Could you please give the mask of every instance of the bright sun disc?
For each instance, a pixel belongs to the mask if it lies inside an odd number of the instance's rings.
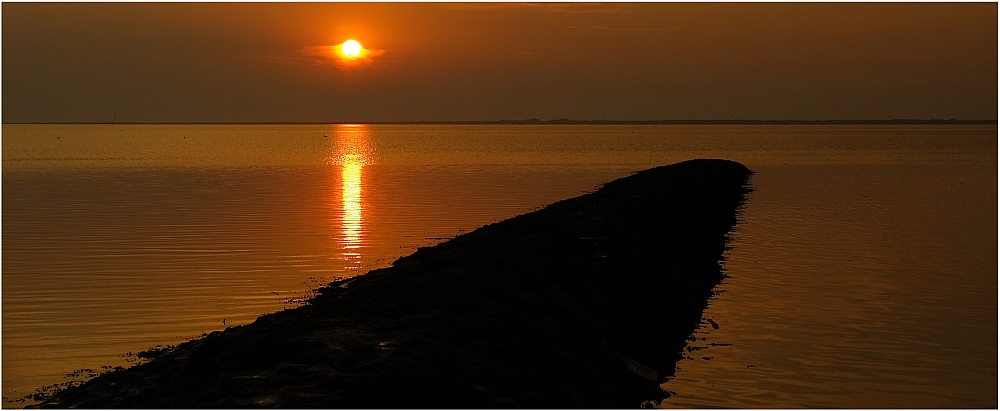
[[[345,42],[341,46],[343,54],[349,57],[357,57],[361,53],[362,47],[360,43],[354,40],[349,40]]]

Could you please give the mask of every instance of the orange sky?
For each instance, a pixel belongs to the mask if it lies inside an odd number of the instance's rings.
[[[40,4],[2,3],[2,118],[4,122],[281,122],[356,122],[425,120],[574,119],[644,120],[661,119],[786,119],[997,118],[997,3],[955,4],[734,4],[646,3],[630,4],[396,3]],[[344,65],[320,51],[353,37],[374,52],[362,64]]]

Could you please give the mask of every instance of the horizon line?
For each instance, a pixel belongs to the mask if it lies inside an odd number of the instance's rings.
[[[23,125],[288,125],[301,124],[305,125],[336,124],[406,125],[491,124],[522,124],[526,125],[539,124],[567,124],[650,125],[753,125],[757,124],[776,125],[899,125],[930,125],[935,124],[946,125],[950,124],[979,125],[998,125],[998,119],[921,119],[853,120],[757,120],[735,119],[689,120],[575,120],[562,118],[549,120],[542,120],[533,118],[522,120],[422,120],[400,121],[308,121],[302,122],[286,121],[264,122],[231,122],[227,121],[213,122],[4,122],[0,124]]]

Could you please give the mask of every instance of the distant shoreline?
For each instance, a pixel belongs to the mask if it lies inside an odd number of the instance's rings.
[[[564,119],[548,120],[529,119],[525,120],[509,120],[443,121],[390,121],[356,122],[341,121],[325,122],[181,122],[169,123],[147,122],[117,122],[113,123],[97,122],[86,122],[2,123],[12,125],[301,125],[346,124],[397,125],[997,125],[999,120],[961,119],[902,119],[880,120],[644,120],[640,121],[620,120],[574,120]]]

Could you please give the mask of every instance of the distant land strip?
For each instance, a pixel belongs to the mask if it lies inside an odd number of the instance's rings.
[[[997,125],[999,120],[967,119],[899,119],[877,120],[583,120],[561,119],[542,120],[533,118],[522,120],[480,120],[456,121],[438,120],[416,121],[338,121],[316,122],[113,122],[49,122],[31,123],[5,122],[1,124],[117,124],[121,125],[140,124],[156,125],[161,124],[196,125],[200,124],[261,125],[303,124],[341,124],[404,125],[444,125],[457,124],[461,125],[526,124],[530,125],[539,124],[564,125],[570,124],[599,125]]]

